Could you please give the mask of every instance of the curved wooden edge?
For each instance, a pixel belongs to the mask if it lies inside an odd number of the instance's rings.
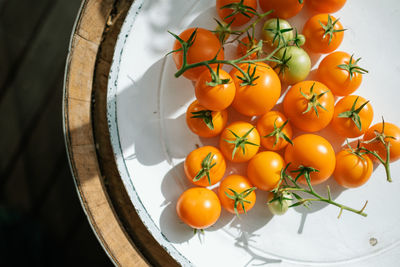
[[[70,51],[67,60],[64,89],[63,108],[65,141],[72,171],[80,199],[89,221],[98,239],[114,264],[121,266],[178,266],[165,250],[161,248],[148,231],[139,218],[132,205],[120,178],[116,166],[110,142],[106,114],[107,81],[115,44],[121,26],[133,0],[84,0],[71,38]]]

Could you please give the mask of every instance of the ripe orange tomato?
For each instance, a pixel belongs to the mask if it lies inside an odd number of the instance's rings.
[[[258,121],[256,127],[261,137],[261,145],[266,149],[275,151],[279,150],[283,148],[288,144],[288,140],[291,140],[292,136],[292,128],[285,115],[277,111],[270,111],[262,116]]]
[[[313,52],[318,53],[329,53],[337,49],[341,43],[343,39],[344,34],[344,30],[342,25],[339,20],[332,16],[328,14],[317,14],[310,18],[305,24],[303,30],[303,34],[306,39],[305,47]],[[324,26],[320,25],[323,24]]]
[[[218,53],[217,60],[224,60],[224,52],[218,39],[212,32],[201,28],[197,28],[196,35],[192,45],[188,48],[186,60],[187,60],[187,64],[191,64],[199,62],[213,59]],[[183,73],[183,76],[191,80],[197,80],[200,74],[208,69],[204,65],[199,67],[189,69]],[[173,53],[173,59],[178,70],[182,67],[183,61],[183,51],[178,51]],[[182,32],[179,36],[182,40],[187,41],[189,40],[192,34],[196,29],[194,28],[189,28]],[[173,50],[178,50],[182,47],[178,40],[175,40]],[[215,68],[217,66],[211,65]]]
[[[367,73],[367,71],[356,65],[360,59],[354,60],[348,53],[339,51],[331,54],[325,57],[321,62],[317,70],[317,74],[318,80],[328,86],[328,87],[332,92],[335,96],[345,96],[350,94],[354,92],[360,85],[362,81],[362,74]]]
[[[330,143],[324,138],[320,136],[312,134],[304,134],[293,139],[293,144],[286,147],[284,159],[286,163],[292,163],[287,170],[292,171],[299,169],[302,166],[308,168],[313,168],[319,171],[317,172],[310,172],[310,180],[313,185],[321,183],[328,179],[333,173],[336,164],[335,153]],[[306,181],[304,177],[299,178],[299,181],[305,184]]]
[[[227,82],[221,84],[215,85],[211,85],[208,83],[212,82],[212,78],[211,74],[209,70],[204,71],[199,77],[196,84],[195,89],[195,94],[197,99],[201,105],[210,110],[216,111],[220,111],[225,109],[230,106],[234,98],[236,90],[235,85],[230,75],[224,69],[219,69],[214,71],[217,76],[218,74],[218,80],[222,82]]]
[[[209,186],[214,184],[221,180],[225,173],[226,167],[225,159],[221,153],[218,149],[212,146],[203,146],[192,151],[186,158],[184,164],[184,169],[186,176],[190,182],[198,186]]]
[[[249,162],[247,170],[247,175],[252,184],[258,188],[262,190],[269,191],[275,188],[280,179],[281,170],[285,167],[285,163],[282,157],[278,153],[270,151],[265,151],[259,153],[252,158]]]
[[[220,18],[224,20],[227,24],[228,23],[232,22],[231,26],[240,26],[248,22],[254,16],[254,12],[256,12],[257,8],[257,0],[245,0],[240,4],[241,0],[216,0],[216,10]],[[227,7],[228,4],[231,7]]]
[[[313,81],[303,81],[292,86],[286,95],[283,101],[283,105],[284,111],[291,123],[301,130],[308,132],[313,132],[318,131],[326,127],[330,122],[333,116],[334,110],[334,98],[328,87],[319,82]]]
[[[400,157],[400,128],[393,124],[385,122],[383,131],[384,137],[385,142],[390,142],[390,162],[397,161]],[[365,144],[364,146],[371,151],[376,151],[380,157],[384,160],[386,160],[386,151],[385,146],[378,140]],[[376,133],[382,133],[382,129],[383,125],[382,123],[377,123],[368,129],[364,134],[363,141],[368,141],[373,139],[376,137]],[[393,139],[386,136],[388,136],[395,138]],[[374,157],[372,158],[375,160],[377,159]]]
[[[258,42],[256,39],[252,38],[249,38],[248,36],[241,39],[237,47],[237,53],[239,58],[244,56],[251,50],[256,48],[258,44]],[[257,58],[257,52],[253,52],[255,53],[250,54],[249,59],[253,59]]]
[[[342,186],[348,188],[353,188],[358,187],[366,183],[369,179],[372,173],[373,169],[373,164],[371,160],[368,156],[364,154],[361,158],[350,151],[346,149],[337,153],[336,158],[336,165],[335,170],[333,174],[334,179]]]
[[[372,121],[373,117],[373,111],[372,106],[367,100],[362,97],[354,95],[350,95],[341,99],[335,106],[334,113],[331,123],[332,128],[339,134],[342,136],[352,138],[360,136],[368,129]]]
[[[209,227],[215,223],[220,216],[221,210],[221,205],[219,200],[216,194],[212,191],[206,188],[199,187],[195,187],[187,190],[179,197],[176,208],[177,214],[180,219],[186,224],[191,227],[195,229],[204,229]]]
[[[249,123],[241,121],[236,121],[228,126],[222,131],[219,142],[219,146],[221,151],[225,158],[233,162],[245,162],[249,160],[258,152],[260,141],[260,137],[258,132],[253,125]]]
[[[243,75],[238,69],[234,68],[230,73],[236,87],[236,92],[235,97],[231,105],[240,113],[247,116],[254,116],[261,115],[269,111],[276,103],[280,97],[281,89],[281,84],[278,76],[271,67],[264,63],[257,63],[256,67],[253,65],[243,64],[239,66],[243,71],[247,73],[250,79],[255,79],[251,82],[245,82],[237,77],[243,77]]]
[[[256,201],[256,195],[254,191],[255,189],[247,178],[243,176],[239,175],[230,175],[223,180],[220,185],[218,191],[218,196],[220,200],[221,204],[225,209],[231,213],[237,214],[241,214],[247,212],[252,209]]]
[[[270,10],[274,10],[274,11],[271,15],[274,17],[278,17],[284,19],[290,18],[294,16],[300,12],[303,7],[304,3],[300,3],[299,0],[260,0],[259,2],[260,6],[264,13]]]
[[[220,134],[226,125],[228,117],[228,113],[226,110],[218,111],[214,111],[208,110],[199,104],[198,100],[194,100],[189,106],[186,113],[186,121],[189,128],[192,132],[200,136],[205,138],[214,137]]]
[[[320,13],[333,13],[339,10],[345,5],[346,1],[347,0],[322,0],[324,1],[318,0],[307,0],[306,3],[309,7],[319,12]]]

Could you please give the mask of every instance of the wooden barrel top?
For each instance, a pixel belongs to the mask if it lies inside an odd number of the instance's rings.
[[[94,231],[105,251],[116,265],[123,266],[179,266],[168,253],[158,244],[147,230],[138,216],[127,194],[117,169],[110,142],[106,113],[107,83],[116,40],[125,17],[133,0],[85,0],[82,4],[72,35],[65,73],[63,108],[65,140],[71,167],[76,186],[83,208]]]

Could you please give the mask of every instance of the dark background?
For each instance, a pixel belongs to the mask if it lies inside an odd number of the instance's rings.
[[[0,266],[111,266],[111,262],[103,250],[90,227],[79,202],[69,167],[64,144],[62,125],[62,98],[64,69],[72,28],[80,6],[81,0],[0,0],[0,149],[1,153],[0,162]]]

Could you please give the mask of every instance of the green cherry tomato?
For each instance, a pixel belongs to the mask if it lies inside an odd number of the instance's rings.
[[[275,197],[274,193],[270,192],[268,195],[267,200],[267,204],[268,208],[272,214],[277,215],[282,215],[286,213],[292,203],[292,199],[291,194],[287,192],[283,193],[281,197]],[[271,202],[274,198],[274,197],[278,199]]]
[[[271,65],[277,73],[282,82],[291,85],[299,82],[304,80],[308,75],[310,71],[311,67],[311,61],[309,56],[303,49],[296,46],[288,46],[290,47],[285,47],[279,50],[274,56],[282,63],[272,62]]]
[[[263,34],[263,39],[267,44],[271,46],[276,47],[279,45],[282,45],[286,43],[290,40],[293,39],[293,31],[291,26],[288,21],[281,19],[277,18],[273,18],[268,20],[264,23],[262,34]]]

